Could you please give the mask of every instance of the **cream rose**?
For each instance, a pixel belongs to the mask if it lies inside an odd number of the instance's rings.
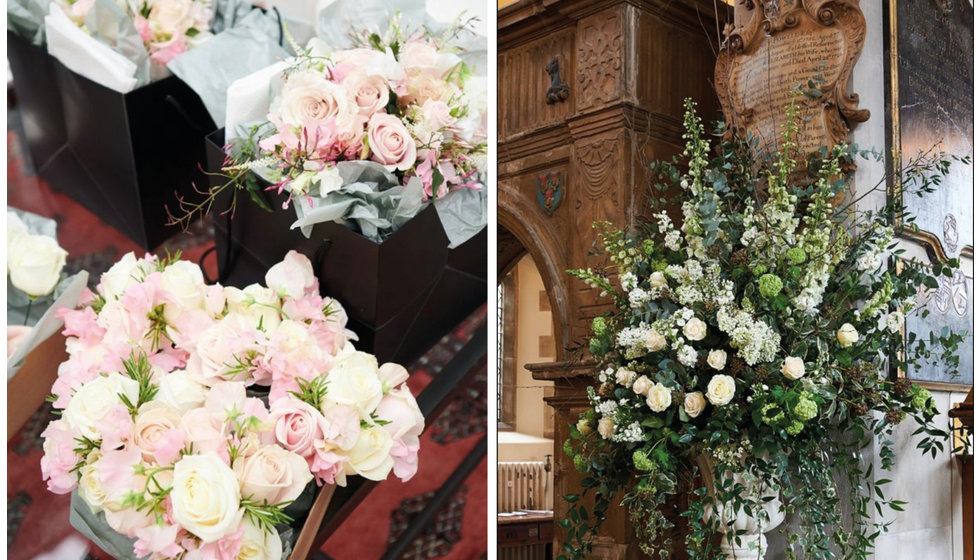
[[[712,368],[719,371],[724,369],[727,361],[727,353],[723,350],[717,349],[709,352],[707,359],[707,364]]]
[[[390,454],[393,445],[393,441],[389,433],[381,426],[370,426],[361,430],[357,441],[352,449],[348,452],[347,474],[358,474],[370,480],[378,481],[383,480],[387,477],[394,465],[394,461]]]
[[[731,376],[725,375],[714,375],[707,385],[707,398],[714,406],[722,406],[727,404],[733,399],[735,392],[735,381]]]
[[[67,252],[59,246],[55,239],[44,235],[34,235],[26,233],[16,237],[16,242],[8,245],[8,271],[12,285],[32,297],[44,296],[52,293],[57,285],[66,262]]]
[[[668,287],[668,283],[666,278],[662,271],[656,271],[651,274],[649,281],[651,289],[663,289]]]
[[[455,123],[455,119],[452,115],[449,107],[444,101],[429,99],[422,106],[423,117],[430,130],[437,131],[453,126]]]
[[[614,423],[612,419],[608,417],[602,417],[598,423],[598,431],[601,437],[605,439],[609,439],[613,436],[614,432]]]
[[[112,373],[107,375],[98,377],[82,385],[72,397],[63,415],[69,426],[78,430],[79,434],[94,441],[102,439],[102,435],[95,426],[114,406],[124,404],[118,395],[123,394],[133,403],[137,403],[139,388],[139,384],[131,378],[116,373]]]
[[[651,387],[647,395],[647,404],[650,409],[655,412],[662,412],[668,408],[672,401],[671,393],[669,389],[661,383],[658,383]]]
[[[266,445],[259,448],[247,458],[236,462],[235,467],[240,484],[242,496],[260,503],[277,504],[290,503],[298,497],[313,477],[306,460],[302,456],[275,445]]]
[[[689,392],[691,393],[686,393],[683,405],[684,411],[692,418],[698,417],[703,411],[706,405],[705,396],[700,392]]]
[[[234,287],[225,287],[224,292],[229,313],[242,315],[250,320],[252,326],[257,328],[260,324],[265,332],[274,332],[282,320],[279,308],[280,301],[275,291],[257,284],[252,284],[242,290]]]
[[[363,116],[368,117],[383,110],[388,105],[390,90],[384,77],[377,75],[368,75],[363,72],[355,71],[348,75],[344,81],[344,85],[351,92],[357,112]]]
[[[243,515],[243,511],[240,506],[241,498],[238,481],[235,472],[213,453],[200,455],[187,455],[175,464],[173,474],[173,487],[170,494],[174,520],[206,543],[213,542],[235,531],[238,527]]]
[[[109,301],[117,299],[123,295],[129,286],[138,282],[153,270],[154,264],[144,259],[136,259],[134,253],[130,252],[125,255],[100,277],[99,292]]]
[[[175,429],[182,429],[181,415],[177,410],[159,401],[151,401],[141,407],[135,419],[131,432],[131,441],[141,452],[144,462],[153,465],[156,461],[155,457],[157,443],[168,431]]]
[[[858,333],[855,327],[849,323],[844,323],[838,330],[835,336],[842,347],[849,347],[859,339]]]
[[[417,152],[415,141],[399,118],[395,116],[381,113],[372,115],[368,123],[368,143],[372,154],[371,159],[383,165],[389,171],[406,170],[412,167],[416,162]]]
[[[406,441],[417,442],[419,435],[423,432],[425,419],[419,408],[416,400],[407,385],[403,385],[387,393],[378,405],[376,412],[377,417],[388,422],[384,427],[395,440],[402,439]]]
[[[266,531],[246,519],[243,523],[244,529],[241,544],[238,555],[235,560],[278,560],[282,558],[283,551],[281,539],[277,531]]]
[[[181,260],[170,265],[162,272],[160,286],[167,295],[167,303],[164,307],[164,316],[168,323],[172,325],[183,311],[195,309],[203,310],[205,306],[205,299],[207,288],[204,280],[203,273],[199,266],[191,262]]]
[[[788,379],[795,380],[800,379],[805,373],[805,365],[803,360],[798,357],[789,356],[784,359],[781,370],[782,374]]]
[[[705,338],[707,334],[707,326],[702,320],[695,317],[688,320],[683,329],[684,336],[689,340],[694,341],[699,341]]]
[[[628,387],[632,385],[633,381],[636,379],[637,375],[636,373],[632,371],[622,367],[620,367],[617,371],[615,375],[616,382],[621,385]]]
[[[291,74],[284,85],[278,104],[273,110],[285,124],[293,126],[303,126],[310,121],[321,121],[352,113],[351,106],[352,102],[345,87],[328,81],[325,76],[315,71],[305,71]]]
[[[383,395],[383,388],[381,380],[378,374],[378,366],[375,356],[362,352],[356,351],[340,358],[328,374],[327,393],[327,399],[341,405],[348,405],[358,409],[362,416],[367,416],[376,409]]]
[[[647,376],[643,375],[636,379],[633,384],[633,391],[637,394],[646,396],[651,388],[653,387],[653,383]]]
[[[78,489],[79,495],[88,506],[93,514],[99,513],[108,499],[105,489],[98,476],[95,466],[92,464],[87,464],[80,469],[80,477],[78,485]]]
[[[206,388],[185,371],[177,370],[161,377],[158,384],[158,391],[156,400],[177,410],[182,414],[203,404],[206,398]]]
[[[652,352],[657,352],[662,350],[666,345],[666,340],[664,336],[655,330],[650,330],[647,334],[645,345],[647,349]]]
[[[576,424],[576,428],[580,434],[584,436],[588,435],[592,432],[592,428],[586,418],[580,418]]]

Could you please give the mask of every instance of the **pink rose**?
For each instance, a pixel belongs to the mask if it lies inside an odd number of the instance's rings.
[[[277,400],[272,404],[270,418],[275,424],[274,432],[277,440],[285,449],[308,459],[315,453],[316,442],[323,439],[328,426],[322,414],[310,405],[291,396]]]
[[[131,441],[140,451],[145,462],[151,464],[156,462],[158,451],[165,451],[157,446],[165,442],[166,446],[172,447],[177,436],[168,433],[176,430],[180,440],[183,441],[183,431],[181,427],[181,415],[177,410],[157,401],[152,401],[142,406],[132,426]],[[173,453],[165,453],[167,459]]]
[[[368,141],[372,154],[371,159],[385,166],[389,171],[410,169],[415,163],[417,152],[415,142],[399,118],[392,115],[379,113],[372,116],[368,124]]]
[[[236,461],[235,467],[241,487],[242,495],[258,502],[273,504],[290,503],[298,497],[313,477],[304,457],[275,445],[267,445],[260,448],[244,460]]]
[[[283,86],[282,93],[273,107],[271,121],[281,120],[285,124],[291,126],[304,126],[310,121],[320,121],[345,115],[351,112],[349,94],[345,88],[328,80],[323,74],[315,71],[304,71],[290,74]]]
[[[313,271],[312,265],[308,257],[291,249],[282,260],[269,269],[265,276],[266,285],[277,292],[280,296],[295,300],[311,293],[317,286],[317,281]]]
[[[139,15],[134,18],[134,23],[138,33],[144,42],[149,42],[152,38],[153,33],[149,21],[145,18]]]
[[[343,84],[352,95],[358,113],[366,117],[370,116],[383,110],[388,103],[390,92],[385,79],[378,75],[368,75],[361,71],[356,71],[347,75]]]
[[[422,108],[423,117],[430,130],[436,131],[453,126],[455,123],[455,119],[451,114],[450,108],[443,100],[428,99],[423,103]]]
[[[382,381],[385,387],[389,388],[396,387],[407,381],[409,377],[407,369],[399,364],[393,363],[386,363],[379,366],[378,374]]]
[[[393,443],[391,454],[394,461],[393,471],[403,481],[407,481],[417,472],[418,464],[417,454],[420,447],[419,437],[424,428],[424,417],[419,409],[416,400],[404,383],[398,388],[391,391],[379,403],[376,414],[379,419],[389,421],[383,427],[391,436]]]

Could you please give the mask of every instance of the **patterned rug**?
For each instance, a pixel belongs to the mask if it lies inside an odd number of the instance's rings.
[[[420,472],[405,485],[396,480],[380,483],[316,554],[315,559],[362,560],[382,557],[388,543],[394,542],[486,433],[487,373],[485,364],[421,437]],[[8,443],[7,456],[8,478],[8,558],[15,560],[41,559],[50,560],[105,559],[106,555],[83,539],[68,523],[69,498],[48,493],[40,476],[41,434],[51,417],[51,408],[44,404]],[[128,250],[142,254],[140,247],[63,194],[53,190],[35,175],[20,141],[16,110],[8,112],[8,205],[56,219],[59,229],[59,242],[69,253],[68,271],[89,270],[93,287],[100,275]],[[485,458],[423,532],[415,539],[402,558],[414,560],[436,558],[467,560],[487,557],[487,464]],[[486,306],[475,312],[408,369],[412,374],[408,384],[417,395],[465,344],[486,317]],[[202,262],[208,275],[215,275],[214,256],[207,253],[213,245],[213,225],[205,220],[165,243],[158,252],[181,250],[185,259]]]

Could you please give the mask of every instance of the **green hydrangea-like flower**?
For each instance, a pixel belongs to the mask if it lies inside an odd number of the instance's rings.
[[[801,264],[806,261],[807,258],[806,251],[801,248],[796,247],[789,249],[786,253],[786,257],[789,262],[793,264]]]
[[[567,456],[572,457],[576,454],[571,440],[565,439],[563,446],[563,451]]]
[[[795,420],[785,429],[788,435],[794,436],[799,434],[802,430],[804,426],[802,422]]]
[[[585,459],[582,455],[575,455],[573,458],[573,464],[575,469],[579,472],[585,474],[587,470],[588,465]]]
[[[806,421],[815,417],[818,411],[818,407],[816,403],[805,395],[800,397],[800,398],[793,410],[794,414],[799,421]]]
[[[641,450],[639,449],[634,452],[632,457],[634,466],[638,471],[649,472],[655,470],[655,463]]]
[[[934,405],[931,394],[925,389],[915,384],[912,389],[912,404],[917,410],[924,411],[929,411],[934,409]]]
[[[760,264],[755,267],[754,267],[752,271],[754,276],[760,276],[766,273],[767,269],[765,266]]]
[[[648,257],[653,254],[656,247],[655,242],[651,239],[645,239],[642,246],[644,254]]]
[[[784,413],[780,410],[774,414],[770,414],[771,411],[778,408],[776,404],[772,403],[768,403],[762,407],[761,412],[763,422],[771,426],[780,423],[784,418]]]
[[[770,299],[779,294],[783,286],[782,280],[776,275],[767,273],[761,276],[758,281],[759,291],[762,296]]]
[[[592,324],[592,330],[595,335],[600,337],[605,335],[607,331],[607,324],[604,317],[598,316],[593,319]]]

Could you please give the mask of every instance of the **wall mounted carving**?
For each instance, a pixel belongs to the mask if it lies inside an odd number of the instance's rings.
[[[546,95],[547,104],[553,104],[557,102],[563,102],[570,96],[570,90],[568,84],[561,79],[559,61],[558,57],[554,57],[547,65],[546,70],[550,77],[551,83]]]
[[[802,98],[802,123],[799,147],[803,155],[845,141],[852,124],[868,120],[870,112],[858,108],[858,95],[848,93],[848,81],[865,39],[866,25],[858,0],[767,0],[759,4],[747,0],[741,5],[739,14],[744,24],[726,28],[726,38],[715,67],[715,83],[727,123],[738,134],[749,132],[760,138],[760,147],[769,151],[778,146],[780,126],[785,121],[784,108],[790,102],[791,88],[801,87],[811,95]]]
[[[579,26],[577,52],[579,67],[577,74],[577,80],[579,91],[577,95],[579,109],[614,101],[620,96],[624,61],[622,13],[615,10],[602,13],[583,20]]]

